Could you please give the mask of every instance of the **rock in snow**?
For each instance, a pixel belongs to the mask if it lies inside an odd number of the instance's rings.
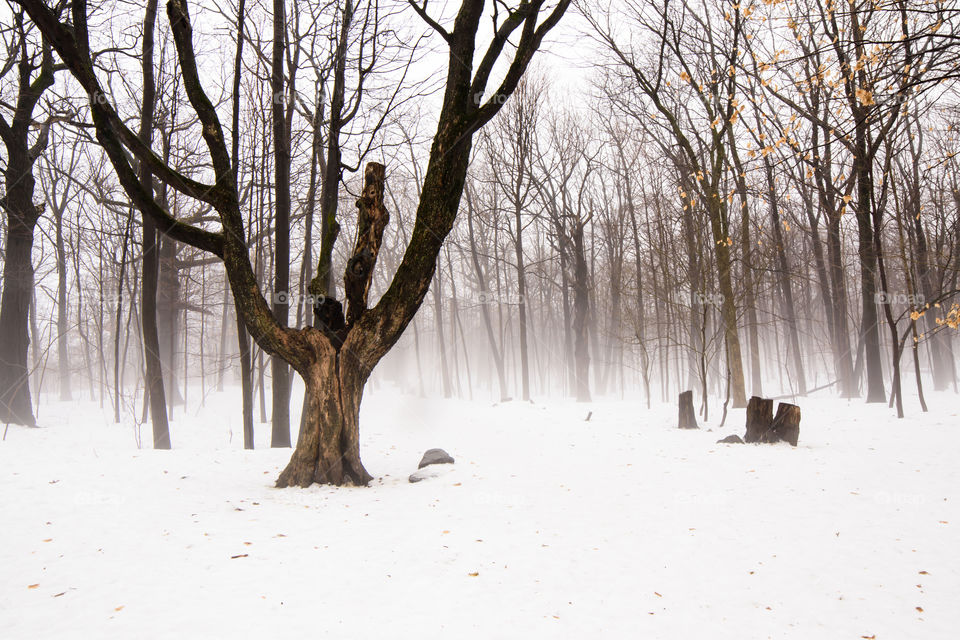
[[[453,464],[454,460],[445,450],[437,448],[430,449],[425,452],[417,468],[421,469],[429,465],[442,464]]]
[[[449,465],[430,465],[415,472],[408,477],[408,481],[411,483],[416,483],[426,479],[429,479],[439,477],[453,471],[454,467]]]
[[[742,444],[745,442],[738,435],[733,434],[717,441],[717,443],[738,443]]]

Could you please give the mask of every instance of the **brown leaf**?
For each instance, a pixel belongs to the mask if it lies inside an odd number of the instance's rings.
[[[923,612],[924,611],[922,607],[918,606],[914,608],[919,612]]]
[[[479,574],[479,572],[472,572],[467,574],[471,577],[477,577]]]
[[[35,583],[37,584],[32,584],[27,587],[29,589],[35,589],[39,587],[39,583]]]
[[[125,605],[121,605],[116,607],[115,607],[114,611],[117,612],[118,612],[124,609]]]
[[[248,557],[248,554],[247,554],[243,553],[245,554],[240,554],[232,556],[231,555],[231,559],[236,559],[241,558]]]
[[[921,575],[929,575],[927,571],[926,570],[922,570],[918,572]]]

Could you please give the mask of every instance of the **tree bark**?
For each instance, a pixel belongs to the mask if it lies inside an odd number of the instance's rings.
[[[7,242],[3,276],[3,290],[0,296],[0,416],[0,422],[32,426],[36,424],[29,387],[28,354],[30,339],[28,325],[34,282],[32,259],[34,229],[43,209],[33,204],[35,182],[32,167],[48,142],[49,121],[41,125],[36,141],[30,146],[30,132],[34,125],[33,112],[42,95],[54,83],[54,68],[50,43],[44,38],[37,63],[37,52],[29,52],[23,12],[17,9],[14,16],[15,26],[11,30],[10,54],[20,60],[10,60],[10,66],[16,68],[17,93],[11,122],[0,116],[0,138],[6,147],[5,192],[0,205],[7,218]],[[30,77],[35,70],[39,70],[35,77]]]
[[[287,134],[284,93],[285,89],[283,68],[286,34],[285,0],[273,0],[273,44],[271,85],[273,92],[272,106],[275,172],[275,210],[274,227],[275,233],[273,314],[280,327],[287,327],[289,319],[290,224],[291,205],[290,200],[290,147]],[[289,447],[291,443],[290,434],[289,397],[290,391],[289,366],[282,357],[275,355],[271,357],[272,385],[272,447]]]
[[[681,429],[698,429],[693,401],[693,393],[690,389],[679,394],[678,405],[678,427]]]
[[[145,385],[148,392],[153,438],[154,449],[171,449],[161,357],[157,318],[157,298],[159,267],[158,234],[154,220],[144,215],[142,227],[142,260],[141,313],[146,371]],[[143,58],[142,62],[144,93],[141,108],[140,141],[149,148],[152,138],[155,95],[153,64],[154,30],[157,11],[157,0],[148,0],[143,25]],[[152,173],[145,163],[140,164],[139,181],[146,194],[152,194]]]
[[[764,434],[768,431],[773,421],[773,400],[754,396],[750,398],[747,408],[746,419],[746,432],[744,438],[744,442],[749,443],[759,442]]]

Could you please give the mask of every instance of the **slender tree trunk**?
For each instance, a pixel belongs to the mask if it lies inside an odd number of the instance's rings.
[[[857,182],[857,198],[856,215],[858,227],[858,253],[861,277],[861,293],[862,311],[861,338],[865,350],[867,381],[867,403],[886,401],[880,350],[879,322],[876,297],[877,290],[876,286],[877,248],[874,241],[871,206],[873,191],[872,171],[867,159],[867,144],[863,121],[867,117],[863,114],[856,114],[858,125],[855,134],[857,152],[854,156],[854,170]]]
[[[154,449],[171,449],[171,443],[167,418],[157,321],[157,298],[159,263],[158,236],[155,223],[150,216],[144,214],[142,226],[142,260],[141,313],[146,370],[145,384],[149,394],[149,402],[153,435]],[[153,113],[155,100],[153,61],[154,34],[158,0],[147,0],[143,28],[143,86],[144,94],[141,114],[140,137],[144,144],[150,145],[153,132]],[[140,181],[147,193],[152,194],[152,175],[144,163],[140,166]]]
[[[584,229],[582,223],[575,223],[572,232],[572,241],[575,264],[574,269],[573,336],[574,334],[575,387],[576,401],[581,402],[589,402],[591,398],[589,382],[590,359],[588,342],[589,320],[589,293],[588,274],[583,237]]]
[[[806,395],[806,379],[800,345],[792,285],[789,258],[788,260],[779,211],[779,205],[772,165],[768,159],[764,158],[768,195],[769,208],[778,264],[778,279],[783,298],[783,313],[786,320],[799,394],[802,396]]]
[[[275,153],[275,214],[274,293],[273,308],[274,316],[281,327],[287,327],[289,318],[290,221],[290,147],[287,134],[284,93],[285,88],[283,63],[286,35],[285,0],[273,0],[273,48],[271,86],[273,91],[272,110]],[[291,446],[289,405],[290,399],[290,372],[288,364],[282,357],[275,356],[271,358],[272,380],[272,447],[287,447]]]
[[[234,306],[239,357],[240,357],[243,434],[244,449],[254,449],[253,402],[253,366],[251,352],[251,344],[238,301],[234,297]],[[239,0],[237,18],[237,35],[233,82],[232,109],[231,167],[235,184],[238,182],[239,170],[239,126],[240,92],[245,15],[245,0]],[[245,229],[241,229],[245,246],[247,241]]]
[[[523,251],[521,210],[519,198],[517,198],[514,212],[515,234],[515,253],[517,268],[518,303],[519,325],[519,342],[521,366],[521,396],[524,401],[528,401],[530,397],[527,313],[525,264]]]
[[[69,354],[69,326],[68,315],[69,311],[67,295],[67,261],[63,230],[63,210],[55,211],[55,238],[57,269],[57,347],[59,378],[59,400],[68,402],[72,400],[71,369]]]

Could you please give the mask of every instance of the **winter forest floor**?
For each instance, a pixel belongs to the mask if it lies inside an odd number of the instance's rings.
[[[711,423],[699,431],[676,430],[676,407],[627,401],[507,403],[426,400],[382,389],[368,393],[362,411],[363,460],[375,479],[369,488],[275,490],[272,484],[291,452],[266,448],[270,426],[258,425],[258,451],[241,450],[238,393],[211,394],[205,408],[174,414],[172,452],[137,450],[132,423],[117,425],[93,403],[42,404],[38,430],[11,426],[0,448],[0,567],[0,637],[7,639],[59,637],[172,638],[282,637],[341,638],[851,638],[904,639],[955,638],[960,621],[960,535],[959,397],[930,393],[930,414],[907,402],[908,418],[899,422],[888,407],[826,397],[802,399],[801,445],[718,445],[717,438],[743,432],[744,410],[732,411],[724,428],[718,430],[719,407],[711,407]],[[407,481],[425,448],[445,447],[457,460],[442,476],[411,485]]]

